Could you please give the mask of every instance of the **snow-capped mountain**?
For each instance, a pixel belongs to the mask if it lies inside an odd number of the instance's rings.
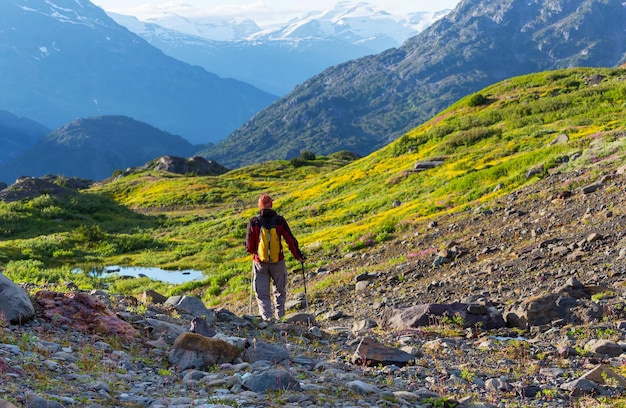
[[[0,8],[0,108],[18,116],[31,119],[53,129],[77,118],[104,115],[125,115],[186,138],[194,144],[203,144],[221,140],[261,109],[271,103],[276,97],[240,81],[227,80],[196,66],[192,66],[167,55],[113,20],[100,8],[87,0],[1,0]]]
[[[112,18],[169,55],[186,62],[200,66],[223,77],[229,77],[245,81],[273,94],[284,95],[296,86],[327,68],[362,56],[376,54],[386,49],[398,47],[407,39],[416,35],[450,10],[431,12],[417,12],[404,16],[396,16],[363,2],[341,1],[331,10],[313,11],[284,23],[262,28],[256,23],[248,19],[238,21],[203,17],[186,17],[166,12],[140,16],[138,18],[109,13]]]

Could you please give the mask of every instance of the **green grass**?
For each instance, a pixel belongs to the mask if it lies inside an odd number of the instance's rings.
[[[25,203],[0,203],[0,263],[9,277],[18,281],[41,280],[40,274],[57,281],[73,276],[62,275],[76,266],[115,264],[203,270],[206,280],[176,287],[147,281],[109,283],[116,290],[132,294],[153,286],[166,294],[193,290],[213,305],[246,300],[249,282],[250,262],[243,245],[247,220],[256,213],[256,200],[261,191],[273,195],[276,209],[287,218],[312,266],[325,264],[326,260],[349,251],[365,250],[412,228],[417,228],[438,214],[452,213],[491,203],[499,197],[534,182],[553,171],[581,169],[581,177],[563,188],[571,189],[594,180],[623,162],[626,150],[626,69],[574,69],[534,74],[505,80],[459,101],[440,114],[379,151],[357,160],[345,151],[326,157],[307,156],[295,162],[281,161],[263,163],[231,171],[220,176],[196,177],[151,171],[131,175],[96,186],[72,199],[58,200],[46,195]],[[417,161],[441,159],[444,165],[422,172],[411,171]],[[599,86],[587,86],[584,79],[597,73],[607,77]],[[569,135],[568,144],[551,144],[559,134]],[[540,173],[527,178],[528,169],[540,168]],[[292,269],[298,266],[288,254],[288,264]],[[569,160],[575,153],[583,153],[576,161]],[[31,262],[24,272],[20,262]]]

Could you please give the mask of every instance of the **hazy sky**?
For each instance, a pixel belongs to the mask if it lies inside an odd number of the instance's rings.
[[[308,11],[332,9],[338,1],[332,0],[191,0],[90,0],[95,4],[107,11],[136,16],[147,15],[167,11],[181,15],[198,17],[205,16],[239,18],[248,17],[261,24],[265,21],[269,23],[273,20],[285,20],[284,16],[298,16]],[[366,0],[367,3],[394,14],[404,14],[419,11],[435,11],[454,8],[461,0]],[[283,17],[277,19],[279,15]]]

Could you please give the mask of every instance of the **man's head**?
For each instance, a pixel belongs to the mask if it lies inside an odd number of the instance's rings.
[[[269,195],[265,194],[263,194],[259,197],[258,204],[259,209],[272,208],[273,203],[272,199]]]

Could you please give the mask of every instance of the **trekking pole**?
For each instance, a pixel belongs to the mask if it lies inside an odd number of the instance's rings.
[[[305,310],[307,314],[309,313],[308,306],[308,299],[306,281],[306,277],[305,273],[304,262],[301,262],[303,279],[304,283],[305,302]]]
[[[252,305],[253,295],[254,277],[254,268],[252,268],[252,276],[250,286],[250,290],[249,309],[249,315],[252,315]]]

